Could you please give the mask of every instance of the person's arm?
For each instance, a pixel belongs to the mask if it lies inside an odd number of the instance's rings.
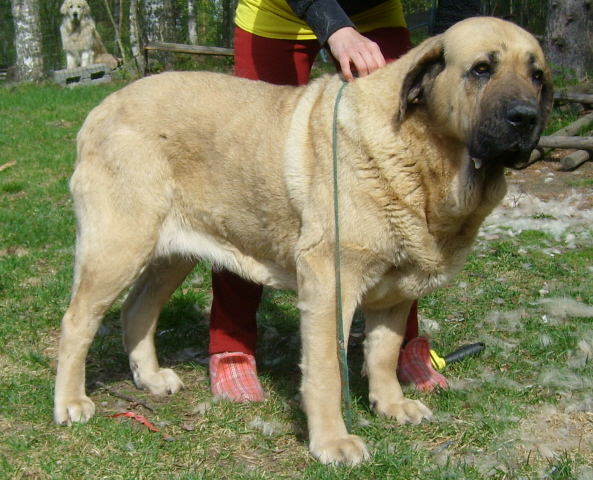
[[[336,31],[344,27],[355,27],[352,22],[336,0],[286,0],[295,15],[305,21],[313,31],[322,45],[326,45],[329,37]]]
[[[287,0],[287,2],[296,15],[307,23],[313,31],[322,45],[328,45],[332,54],[340,64],[343,75],[349,81],[353,79],[352,64],[358,72],[359,76],[365,76],[385,65],[385,61],[378,45],[356,31],[354,25],[336,0]]]

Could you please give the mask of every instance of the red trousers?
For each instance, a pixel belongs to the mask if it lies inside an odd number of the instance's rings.
[[[263,287],[245,280],[233,273],[223,270],[212,270],[213,300],[210,319],[210,342],[209,353],[240,352],[255,355],[257,336],[256,314],[263,292]],[[317,40],[298,41],[271,39],[257,36],[236,27],[235,32],[235,72],[236,76],[283,85],[301,85],[308,83],[313,63],[321,47]],[[376,42],[380,47],[387,62],[397,59],[411,48],[408,29],[400,27],[395,28],[384,28],[364,33],[364,36]],[[417,303],[415,301],[408,319],[406,339],[418,337]]]

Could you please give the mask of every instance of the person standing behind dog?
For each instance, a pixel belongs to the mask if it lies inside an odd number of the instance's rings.
[[[405,21],[402,6],[399,0],[239,0],[235,22],[235,76],[282,85],[302,85],[308,82],[314,61],[321,48],[327,46],[330,50],[336,65],[349,82],[356,75],[363,77],[401,56],[411,48],[410,36]],[[210,320],[210,369],[211,389],[215,396],[238,402],[263,400],[263,390],[258,378],[255,360],[257,333],[256,313],[263,293],[263,287],[245,280],[231,272],[213,270],[212,275],[213,297]],[[409,316],[406,339],[410,340],[418,336],[417,305],[415,301]],[[425,377],[434,373],[426,371]]]

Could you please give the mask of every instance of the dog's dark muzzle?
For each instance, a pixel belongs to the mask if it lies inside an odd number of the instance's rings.
[[[471,157],[480,159],[486,164],[494,161],[501,162],[507,167],[516,168],[527,160],[538,142],[543,128],[541,110],[539,104],[533,100],[516,100],[508,102],[500,102],[495,111],[484,112],[481,122],[477,124],[476,132],[470,142],[469,149]]]

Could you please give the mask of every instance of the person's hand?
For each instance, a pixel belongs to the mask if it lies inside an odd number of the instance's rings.
[[[359,33],[353,27],[344,27],[333,33],[328,39],[328,44],[332,54],[340,64],[342,72],[347,82],[354,78],[352,67],[357,71],[359,76],[363,77],[373,72],[386,64],[385,60],[378,45]]]

